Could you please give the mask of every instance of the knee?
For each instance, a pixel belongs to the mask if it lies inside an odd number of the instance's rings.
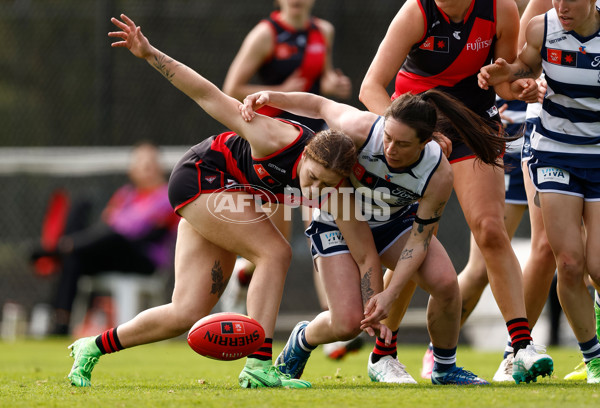
[[[436,281],[435,288],[430,295],[438,302],[442,304],[448,305],[460,302],[460,291],[457,280],[455,276],[445,276]]]
[[[501,218],[493,217],[485,217],[477,222],[472,231],[478,245],[481,250],[492,249],[502,247],[510,243],[503,220]]]
[[[286,241],[285,241],[272,246],[270,245],[265,247],[263,251],[258,257],[256,261],[254,262],[257,267],[261,265],[265,266],[265,269],[270,271],[277,270],[282,270],[287,272],[291,263],[292,255],[291,245]]]
[[[575,256],[572,254],[564,253],[562,254],[558,254],[556,259],[558,271],[558,279],[559,285],[571,287],[578,285],[580,285],[583,279],[584,271],[584,260],[580,257]]]
[[[332,328],[333,333],[337,339],[343,341],[352,339],[361,333],[360,326],[360,322],[363,317],[362,311],[359,313],[347,313],[342,316],[337,317],[332,317]]]

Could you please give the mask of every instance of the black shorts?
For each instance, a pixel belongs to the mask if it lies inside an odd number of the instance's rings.
[[[191,149],[186,152],[173,169],[168,184],[168,194],[170,202],[176,213],[181,208],[190,202],[195,200],[199,195],[213,192],[227,185],[237,184],[237,181],[229,174],[209,166],[203,165],[202,159]]]

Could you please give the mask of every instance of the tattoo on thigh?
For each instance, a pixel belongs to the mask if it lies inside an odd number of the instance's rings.
[[[412,258],[413,249],[404,249],[401,254],[400,259],[408,259]]]
[[[367,303],[368,300],[374,295],[374,291],[371,285],[372,272],[370,268],[364,275],[361,279],[361,292],[363,303],[363,305]]]
[[[220,297],[224,291],[226,287],[227,283],[224,279],[224,275],[219,260],[216,260],[214,265],[212,268],[211,273],[212,281],[211,294],[216,294]]]

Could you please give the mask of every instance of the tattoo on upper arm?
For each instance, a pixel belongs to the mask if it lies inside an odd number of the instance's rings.
[[[216,260],[214,265],[211,270],[212,283],[211,290],[210,294],[216,294],[220,297],[224,291],[227,285],[227,281],[225,280],[222,268],[219,260]]]
[[[175,74],[171,72],[171,70],[166,66],[174,61],[174,60],[168,57],[164,54],[161,54],[157,57],[155,57],[154,66],[161,74],[171,82]]]
[[[372,271],[370,267],[369,270],[365,273],[361,279],[361,292],[363,303],[364,304],[366,304],[369,299],[374,295],[374,291],[371,285],[372,273]]]

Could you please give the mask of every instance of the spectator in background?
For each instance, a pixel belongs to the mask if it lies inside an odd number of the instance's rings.
[[[313,16],[312,11],[316,0],[276,0],[277,9],[261,21],[248,33],[230,67],[224,82],[223,91],[241,102],[247,95],[264,90],[289,92],[302,91],[326,96],[335,99],[350,99],[352,88],[351,80],[338,69],[334,69],[332,61],[332,51],[334,39],[334,27],[330,22]],[[233,277],[221,299],[221,306],[224,310],[245,313],[245,295],[255,266],[244,258],[239,258],[236,263]],[[326,123],[321,119],[303,117],[268,106],[259,109],[260,114],[299,122],[316,132],[327,128]],[[348,351],[358,348],[362,344],[361,337],[353,341],[337,342],[324,349],[331,358],[341,359]],[[292,221],[283,219],[284,211],[275,211],[271,219],[287,239],[291,239]],[[327,310],[327,302],[319,274],[314,270],[314,281],[321,309]],[[311,217],[308,208],[301,207],[306,228],[310,223]]]
[[[42,256],[52,256],[60,260],[61,268],[53,304],[55,311],[55,324],[53,334],[68,334],[73,302],[76,295],[78,282],[81,275],[114,270],[125,273],[151,274],[158,268],[171,264],[177,222],[179,217],[174,213],[168,199],[166,177],[161,166],[158,146],[143,140],[132,149],[128,174],[130,182],[118,189],[113,195],[102,213],[101,219],[95,224],[64,235],[53,250],[35,250],[31,257],[35,260]],[[73,211],[69,216],[71,222],[81,222],[72,218],[82,217],[81,211]]]

